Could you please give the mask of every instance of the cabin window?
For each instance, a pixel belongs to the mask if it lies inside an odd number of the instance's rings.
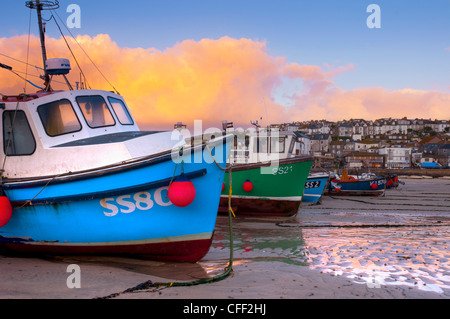
[[[105,100],[102,96],[78,96],[76,100],[78,104],[89,127],[94,128],[110,126],[116,125],[114,120]]]
[[[285,151],[285,138],[283,137],[271,137],[271,153],[284,153]]]
[[[254,143],[254,152],[259,153],[267,153],[268,149],[267,137],[255,137],[254,139],[256,143]]]
[[[36,143],[27,119],[25,113],[19,110],[20,111],[7,111],[3,112],[3,145],[4,153],[9,156],[29,155],[33,154],[36,148]]]
[[[290,144],[288,153],[291,154],[295,153],[294,152],[294,147],[295,147],[297,142],[297,138],[293,137],[292,136],[291,142]]]
[[[112,106],[114,112],[120,123],[124,125],[134,125],[133,120],[130,114],[129,113],[127,108],[122,100],[111,97],[107,97]]]
[[[50,136],[56,136],[64,134],[76,132],[81,130],[81,125],[75,113],[70,101],[66,99],[61,99],[63,100],[56,101],[46,104],[39,106],[37,110],[38,112],[46,132]]]

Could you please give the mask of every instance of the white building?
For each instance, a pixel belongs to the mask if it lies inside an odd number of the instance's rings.
[[[299,142],[299,144],[297,144],[297,150],[296,154],[305,155],[310,155],[311,147],[311,141],[310,137],[306,136],[305,134],[299,133],[295,133]]]
[[[410,167],[410,164],[412,148],[406,148],[394,146],[389,147],[381,148],[380,147],[379,152],[380,155],[385,155],[386,159],[386,168],[403,168]]]

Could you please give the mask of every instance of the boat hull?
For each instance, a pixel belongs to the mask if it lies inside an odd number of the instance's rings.
[[[398,187],[400,183],[397,174],[391,174],[386,177],[387,182],[386,183],[386,189],[389,189]]]
[[[212,240],[212,235],[209,233],[204,235],[203,239],[196,238],[191,240],[181,237],[177,240],[173,238],[169,238],[165,239],[160,242],[151,242],[139,241],[133,242],[95,243],[66,245],[35,243],[28,242],[26,245],[22,242],[13,243],[9,241],[0,246],[0,252],[5,253],[31,256],[54,255],[92,255],[99,256],[103,255],[108,256],[118,255],[136,258],[164,261],[185,262],[195,262],[203,258],[209,250]]]
[[[314,204],[318,202],[322,197],[325,190],[328,185],[329,177],[328,175],[309,175],[307,181],[305,185],[305,189],[302,203],[310,204]]]
[[[352,179],[346,180],[340,180],[336,182],[332,181],[329,185],[329,195],[357,195],[378,196],[385,193],[386,185],[386,179],[383,177],[376,177],[365,180]]]
[[[5,183],[3,187],[14,208],[13,215],[8,224],[0,229],[0,249],[22,253],[81,254],[109,255],[116,254],[159,260],[196,262],[201,259],[209,250],[215,225],[221,190],[225,172],[214,163],[209,152],[205,148],[197,147],[191,152],[186,151],[182,157],[184,173],[194,185],[196,192],[194,201],[188,207],[176,207],[167,196],[168,189],[173,177],[180,174],[181,165],[174,162],[170,154],[144,159],[84,173],[46,179]],[[231,139],[224,143],[218,143],[213,150],[216,160],[225,167]],[[176,161],[181,164],[181,157]]]
[[[232,168],[232,189],[231,206],[236,216],[244,215],[263,216],[292,216],[297,213],[302,200],[306,180],[312,164],[312,157],[293,157],[295,158],[281,159],[278,166],[271,166],[260,163],[256,164],[252,164],[238,165]],[[226,177],[220,203],[220,212],[228,212],[229,182]],[[251,191],[245,191],[242,186],[246,181],[250,181],[253,187]]]

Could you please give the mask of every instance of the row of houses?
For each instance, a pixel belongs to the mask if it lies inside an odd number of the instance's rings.
[[[387,143],[383,140],[372,140],[362,141],[346,140],[330,141],[330,135],[326,134],[320,135],[315,135],[311,137],[301,134],[302,143],[303,147],[300,153],[313,155],[316,157],[328,157],[332,159],[341,166],[355,167],[360,168],[398,168],[425,167],[425,163],[437,163],[432,166],[450,166],[450,141],[439,143],[429,143],[421,144],[416,142],[403,144],[391,144]],[[428,147],[433,144],[433,148]]]
[[[354,119],[332,122],[324,120],[316,121],[298,122],[282,124],[283,129],[290,131],[299,131],[308,135],[319,134],[330,134],[336,136],[351,137],[356,134],[363,136],[372,136],[390,134],[408,134],[412,135],[416,132],[427,132],[446,133],[450,132],[450,121],[446,120],[416,119],[410,119],[404,118],[400,119],[384,118],[375,120]]]
[[[310,125],[290,123],[279,126],[281,130],[292,130],[297,127],[296,134],[302,142],[300,153],[313,155],[322,161],[321,165],[331,167],[342,166],[358,168],[380,167],[385,168],[402,168],[434,166],[446,167],[450,166],[450,121],[411,120],[403,119],[397,120],[384,119],[375,121],[352,120],[344,124],[325,121],[316,121]]]

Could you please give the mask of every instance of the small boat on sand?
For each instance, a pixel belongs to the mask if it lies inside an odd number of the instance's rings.
[[[328,195],[359,195],[378,196],[384,194],[386,187],[386,178],[382,176],[367,176],[356,178],[352,176],[348,176],[347,172],[345,169],[342,175],[339,179],[335,176],[330,176],[330,181],[328,189]]]
[[[398,187],[400,183],[402,183],[399,179],[397,174],[388,174],[386,178],[386,189],[396,188]]]

